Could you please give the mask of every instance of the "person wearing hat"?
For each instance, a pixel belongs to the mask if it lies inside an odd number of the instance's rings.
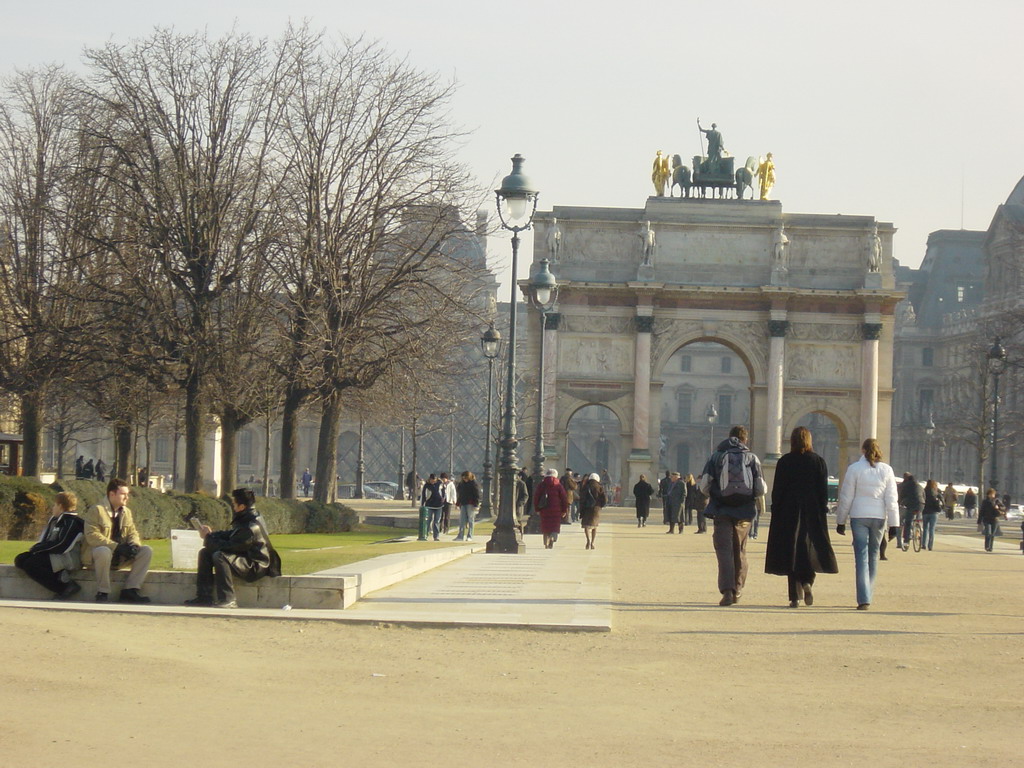
[[[600,512],[607,502],[605,491],[600,481],[600,476],[596,473],[592,473],[586,481],[580,491],[580,510],[581,522],[586,538],[586,549],[591,550],[595,548],[596,529],[599,523]]]
[[[566,490],[559,480],[557,469],[549,468],[534,494],[535,508],[540,517],[540,527],[545,548],[551,549],[559,536],[562,519],[568,509],[568,496]]]

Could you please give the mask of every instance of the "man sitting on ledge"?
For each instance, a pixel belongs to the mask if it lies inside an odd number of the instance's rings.
[[[202,525],[199,532],[204,541],[203,549],[198,553],[197,596],[184,604],[194,606],[213,606],[219,608],[237,608],[233,584],[233,575],[237,574],[248,582],[254,582],[265,576],[280,576],[281,560],[271,544],[262,519],[254,509],[255,495],[250,489],[240,488],[231,492],[234,515],[230,530],[214,531],[208,526]]]
[[[119,598],[120,602],[137,603],[149,603],[151,598],[141,595],[140,589],[149,569],[152,556],[151,547],[142,545],[140,536],[134,524],[131,511],[126,505],[130,494],[129,485],[124,481],[113,477],[108,484],[106,501],[89,508],[85,517],[85,542],[82,547],[82,566],[94,568],[97,584],[96,602],[108,602],[110,590],[110,570],[130,566],[130,570]]]

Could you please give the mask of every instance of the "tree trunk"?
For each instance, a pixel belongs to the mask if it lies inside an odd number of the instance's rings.
[[[115,426],[114,430],[115,444],[115,467],[113,477],[117,477],[125,482],[131,483],[129,462],[131,454],[132,438],[133,431],[130,425],[120,424]]]
[[[59,423],[56,428],[56,442],[57,454],[55,472],[56,479],[61,480],[63,477],[64,455],[69,441],[66,435],[65,423]]]
[[[282,499],[295,499],[296,457],[296,452],[298,425],[298,413],[304,397],[295,387],[289,386],[286,392],[282,412],[281,449],[279,495]]]
[[[38,389],[22,396],[21,402],[22,412],[22,435],[23,439],[22,456],[22,473],[27,476],[39,476],[41,460],[41,448],[43,401],[42,392]]]
[[[221,414],[221,473],[220,482],[222,495],[228,493],[235,488],[237,481],[237,437],[239,429],[247,423],[246,419],[240,416],[236,410],[230,407],[226,407]]]
[[[420,486],[417,480],[417,419],[415,416],[412,421],[411,438],[411,471],[413,480],[412,484],[411,503],[411,507],[419,507],[421,502],[419,490]]]
[[[197,372],[191,371],[185,387],[186,398],[185,411],[185,471],[184,492],[193,493],[202,490],[203,479],[202,470],[204,447],[203,419],[200,376]]]
[[[329,503],[335,499],[337,482],[336,474],[337,454],[337,445],[340,429],[341,411],[340,390],[334,390],[323,402],[316,461],[316,483],[314,493],[314,500],[323,503]]]
[[[269,494],[269,487],[270,477],[269,475],[271,452],[272,419],[269,413],[266,418],[265,425],[264,459],[263,466],[263,474],[261,486],[262,488],[262,495],[266,498]]]

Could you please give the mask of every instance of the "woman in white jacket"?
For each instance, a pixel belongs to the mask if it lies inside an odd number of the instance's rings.
[[[849,466],[840,491],[837,513],[837,534],[845,535],[846,521],[850,519],[855,557],[858,610],[867,610],[871,602],[879,555],[879,547],[887,524],[890,541],[898,533],[899,519],[897,486],[892,468],[881,461],[882,453],[876,439],[868,438],[862,445],[863,457]]]

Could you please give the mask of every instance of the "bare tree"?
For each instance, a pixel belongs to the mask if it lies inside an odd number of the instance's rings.
[[[0,103],[0,313],[0,387],[20,397],[24,444],[23,467],[26,474],[37,475],[40,468],[40,443],[45,395],[52,380],[68,375],[77,364],[65,342],[85,332],[80,308],[68,287],[77,279],[72,257],[80,243],[64,214],[68,211],[67,198],[75,196],[70,184],[81,146],[79,125],[82,112],[77,79],[59,66],[17,73],[3,82],[3,97]]]
[[[225,310],[224,296],[234,282],[247,272],[268,228],[261,225],[274,193],[276,157],[272,157],[277,127],[277,92],[282,74],[264,42],[233,33],[215,40],[203,34],[189,35],[158,29],[148,39],[85,50],[92,83],[89,95],[99,107],[89,126],[92,139],[105,154],[91,171],[100,186],[109,187],[101,219],[114,223],[93,234],[107,250],[117,281],[104,283],[104,292],[123,328],[133,329],[151,360],[172,374],[185,393],[185,491],[196,491],[200,487],[209,371],[223,350],[216,319]]]
[[[45,402],[45,427],[55,451],[54,467],[57,479],[64,478],[65,461],[74,460],[69,451],[72,442],[79,436],[97,427],[101,422],[94,409],[87,405],[80,393],[69,381],[57,381],[49,388]]]
[[[282,496],[294,493],[294,416],[304,401],[316,396],[322,413],[317,453],[316,500],[326,501],[335,495],[337,446],[344,390],[365,389],[398,370],[428,372],[445,365],[444,355],[465,333],[464,315],[472,298],[464,269],[445,248],[464,228],[461,222],[470,187],[466,170],[453,160],[457,133],[446,114],[453,87],[417,71],[376,45],[353,40],[334,46],[306,33],[289,64],[297,83],[288,93],[283,150],[293,163],[280,199],[289,239],[288,257],[281,265],[284,290],[280,314],[293,350],[293,377],[286,396],[282,440]]]

